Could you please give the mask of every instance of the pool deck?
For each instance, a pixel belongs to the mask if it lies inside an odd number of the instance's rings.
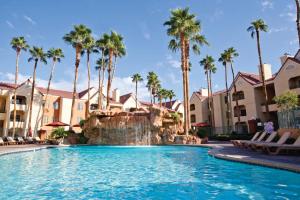
[[[209,155],[210,155],[216,158],[221,159],[245,163],[270,167],[287,170],[295,172],[300,173],[300,156],[284,156],[286,155],[273,156],[258,152],[242,148],[234,147],[231,143],[227,142],[220,142],[210,141],[209,144],[195,145],[175,145],[178,146],[186,146],[203,147],[207,147],[211,149],[208,151]],[[58,148],[63,146],[51,145],[45,145],[31,144],[29,145],[16,145],[0,146],[0,156],[15,153],[19,153],[23,152],[34,151],[50,148]]]

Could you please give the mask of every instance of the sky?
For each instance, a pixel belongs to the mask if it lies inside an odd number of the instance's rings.
[[[52,87],[56,89],[71,90],[74,77],[74,65],[75,53],[74,49],[63,41],[62,37],[71,30],[75,24],[86,24],[93,32],[93,36],[97,39],[103,34],[113,30],[123,35],[126,47],[127,55],[118,60],[115,79],[113,81],[113,88],[118,88],[122,94],[135,91],[130,77],[135,73],[139,73],[146,79],[139,87],[139,97],[146,100],[150,97],[145,86],[147,73],[152,70],[158,74],[164,88],[174,90],[178,99],[182,99],[182,84],[180,64],[180,54],[171,52],[168,48],[168,43],[170,39],[163,24],[170,16],[170,9],[190,7],[190,13],[194,13],[201,22],[201,34],[205,35],[210,45],[201,47],[200,55],[191,55],[192,68],[190,78],[190,92],[206,87],[206,81],[203,68],[199,65],[199,61],[207,55],[212,55],[216,61],[224,49],[234,47],[239,52],[239,57],[235,59],[234,67],[236,72],[241,71],[257,73],[258,60],[256,42],[246,30],[252,21],[261,18],[269,25],[269,32],[261,34],[261,42],[263,62],[271,64],[273,74],[281,67],[279,57],[285,53],[295,54],[298,49],[296,26],[295,20],[296,16],[294,0],[162,0],[128,0],[124,1],[116,0],[22,0],[0,0],[0,82],[14,82],[16,52],[10,46],[11,38],[18,36],[24,36],[30,45],[39,46],[46,50],[53,47],[63,49],[65,57],[56,67]],[[20,59],[20,82],[25,80],[32,75],[33,63],[28,63],[29,52],[22,52]],[[216,62],[217,71],[212,78],[214,91],[225,89],[224,68],[220,63]],[[47,65],[39,64],[37,72],[37,85],[42,86],[47,86],[51,65],[50,59]],[[80,62],[78,87],[79,91],[87,88],[86,56]],[[91,57],[92,75],[92,85],[97,86],[97,74],[94,68],[96,59],[101,56],[94,53]]]

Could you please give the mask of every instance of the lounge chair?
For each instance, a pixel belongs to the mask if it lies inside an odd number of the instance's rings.
[[[3,146],[9,144],[6,142],[5,140],[4,142],[2,137],[0,137],[0,145]]]
[[[9,145],[13,145],[18,143],[12,138],[12,137],[8,137],[6,138]]]
[[[28,144],[33,144],[34,142],[34,141],[32,137],[28,137],[25,139]]]
[[[22,137],[17,137],[17,143],[20,144],[26,144],[26,143]]]
[[[247,140],[231,140],[231,143],[235,146],[241,146],[241,143],[245,141],[249,141]],[[250,141],[254,141],[258,138],[261,133],[262,132],[256,132],[254,136],[252,137]]]
[[[248,148],[249,145],[256,142],[262,142],[264,140],[267,133],[266,132],[262,132],[261,134],[256,141],[252,141],[248,140],[244,141],[241,142],[241,146],[244,147]]]
[[[37,137],[33,138],[33,141],[36,143],[40,144],[44,144],[46,142],[42,140],[41,141],[40,137]]]
[[[247,148],[250,148],[254,150],[261,150],[261,148],[264,144],[269,143],[273,141],[277,135],[277,132],[272,132],[263,143],[261,140],[261,142],[257,141],[258,142],[253,142],[247,146],[249,147]]]
[[[263,146],[263,150],[269,154],[272,155],[277,155],[282,151],[284,150],[289,151],[299,151],[300,149],[300,135],[295,141],[293,144],[270,144],[266,146]]]

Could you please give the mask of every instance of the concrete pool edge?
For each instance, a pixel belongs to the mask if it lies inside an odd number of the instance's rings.
[[[156,146],[179,146],[194,147],[209,148],[208,152],[208,156],[209,155],[215,158],[230,161],[243,163],[248,164],[261,166],[278,169],[285,170],[293,172],[300,173],[300,164],[295,164],[282,162],[271,160],[264,159],[241,155],[232,155],[224,153],[223,150],[227,147],[223,145],[225,144],[202,144],[198,145],[153,145]],[[45,149],[56,148],[61,148],[71,146],[90,146],[90,145],[44,145],[26,146],[16,145],[8,149],[0,151],[0,156],[8,155],[11,154],[29,152],[33,151],[37,151]],[[96,145],[92,145],[91,146],[95,146]],[[99,145],[97,146],[101,146],[103,145]],[[277,157],[272,157],[275,158]]]

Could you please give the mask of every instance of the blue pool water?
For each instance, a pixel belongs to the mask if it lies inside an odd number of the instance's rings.
[[[300,199],[300,174],[268,168],[220,160],[207,155],[207,149],[203,148],[189,147],[113,147],[87,146],[85,147],[71,147],[8,155],[0,157],[0,199],[110,199],[223,199],[256,199]]]

